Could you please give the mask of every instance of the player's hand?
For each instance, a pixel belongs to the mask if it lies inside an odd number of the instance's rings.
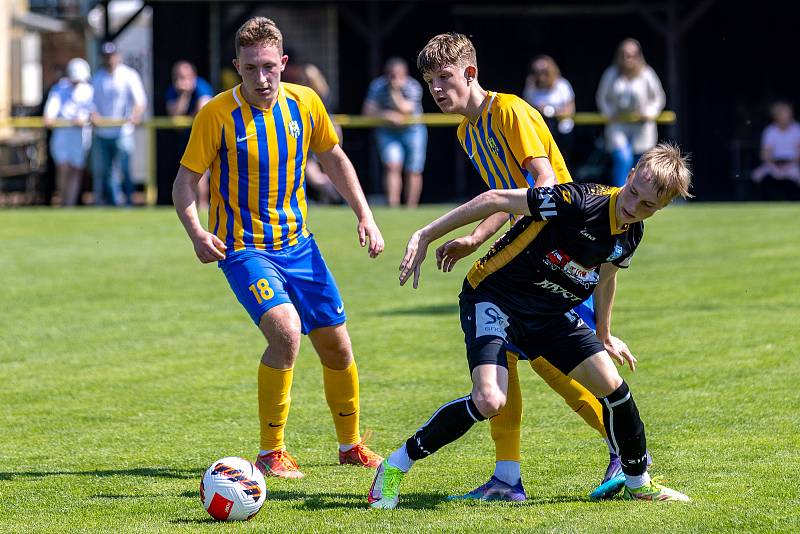
[[[447,241],[436,249],[436,254],[437,268],[445,272],[451,272],[456,262],[460,259],[470,255],[478,249],[480,245],[471,235]]]
[[[192,239],[196,255],[202,263],[208,263],[225,259],[226,245],[215,235],[209,232],[205,232]]]
[[[377,225],[373,219],[371,218],[359,221],[358,228],[359,242],[362,247],[366,246],[369,243],[368,253],[371,258],[377,257],[384,249],[384,240],[380,231]]]
[[[631,371],[635,371],[637,360],[633,355],[625,342],[614,336],[609,336],[609,339],[603,341],[605,349],[615,362],[616,364],[621,366],[627,363],[631,370]]]
[[[421,231],[416,231],[411,237],[407,245],[405,255],[399,267],[400,273],[399,279],[401,286],[404,285],[413,272],[414,275],[413,284],[414,289],[418,288],[418,284],[421,266],[426,256],[427,252],[428,242],[423,239]]]

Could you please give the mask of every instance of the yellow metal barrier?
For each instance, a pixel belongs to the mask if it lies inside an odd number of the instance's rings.
[[[157,192],[156,171],[156,138],[155,131],[161,129],[185,129],[191,127],[193,118],[186,116],[172,117],[158,116],[144,121],[140,126],[148,130],[149,159],[148,166],[148,175],[145,185],[145,194],[148,205],[155,204]],[[343,128],[371,128],[389,125],[387,121],[378,118],[360,115],[334,114],[332,119]],[[426,113],[408,119],[405,124],[424,124],[431,127],[456,126],[464,119],[459,115],[436,113]],[[0,118],[0,128],[12,128],[33,129],[46,127],[41,117],[11,117],[9,118]],[[573,117],[575,125],[603,125],[609,121],[601,114],[592,112],[578,112]],[[672,124],[676,122],[676,114],[672,111],[664,111],[656,119],[657,124]],[[101,119],[96,122],[96,126],[122,126],[126,121]],[[619,122],[638,122],[642,118],[636,114],[619,117]],[[57,128],[75,126],[70,121],[56,120],[51,126]]]

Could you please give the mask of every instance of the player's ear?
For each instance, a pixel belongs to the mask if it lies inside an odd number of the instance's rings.
[[[238,58],[234,58],[232,61],[232,63],[234,66],[236,71],[241,75],[239,67],[240,66]]]
[[[477,75],[477,71],[476,67],[472,66],[467,66],[464,73],[466,79],[468,83],[474,81]]]

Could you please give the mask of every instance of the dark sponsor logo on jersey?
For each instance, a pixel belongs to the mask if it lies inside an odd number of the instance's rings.
[[[594,236],[590,234],[584,229],[583,228],[580,232],[581,235],[592,241],[594,241],[596,240],[595,236]]]
[[[571,194],[569,190],[567,189],[563,189],[562,192],[562,197],[565,203],[569,204],[573,203],[571,201]]]
[[[541,281],[534,284],[535,285],[551,292],[552,293],[562,295],[566,299],[576,302],[582,301],[582,299],[555,283],[545,279]]]

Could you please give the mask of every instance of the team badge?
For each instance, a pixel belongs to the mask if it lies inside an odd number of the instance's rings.
[[[288,123],[288,128],[289,132],[294,138],[298,138],[300,135],[300,128],[297,121],[293,120]]]
[[[490,150],[494,155],[498,155],[499,153],[499,149],[493,137],[489,137],[488,140],[488,145]]]
[[[611,254],[607,259],[606,262],[611,262],[618,259],[619,258],[623,255],[623,249],[622,245],[618,242],[614,245],[614,249]]]

